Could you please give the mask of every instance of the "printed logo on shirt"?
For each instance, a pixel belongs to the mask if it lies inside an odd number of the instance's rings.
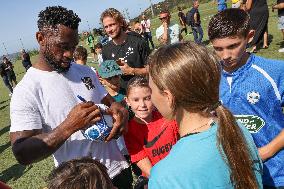
[[[168,126],[166,127],[155,137],[154,138],[153,140],[149,141],[148,142],[145,138],[144,140],[144,144],[146,148],[149,148],[153,146],[158,140],[165,131],[166,130]]]
[[[81,78],[82,81],[85,85],[88,90],[94,89],[95,87],[92,82],[92,79],[89,77],[85,77]]]
[[[168,143],[162,146],[152,150],[152,155],[153,157],[161,155],[165,153],[168,153],[171,149],[173,145],[171,144],[173,143]]]
[[[259,102],[260,98],[260,96],[259,92],[253,91],[247,93],[247,98],[248,102],[252,104],[257,104],[255,103]]]
[[[257,116],[253,115],[235,115],[236,119],[242,123],[249,131],[251,133],[256,133],[265,125],[265,121],[261,118]]]

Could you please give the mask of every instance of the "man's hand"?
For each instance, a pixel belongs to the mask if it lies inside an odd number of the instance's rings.
[[[274,3],[272,6],[272,12],[274,12],[275,8],[274,6],[276,5]]]
[[[72,133],[91,125],[94,124],[101,119],[101,115],[100,110],[93,102],[84,102],[82,103],[81,103],[72,108],[72,109],[63,123],[65,126],[65,124],[68,125],[68,128],[72,129]]]
[[[111,115],[113,118],[113,127],[110,134],[109,135],[106,140],[106,141],[110,141],[112,138],[116,138],[126,132],[127,132],[128,115],[128,111],[119,103],[117,102],[113,102],[110,107],[110,108],[106,110],[106,113]]]
[[[122,66],[119,66],[122,71],[124,75],[134,75],[134,68],[131,68],[126,62],[122,60],[121,62],[124,63]]]

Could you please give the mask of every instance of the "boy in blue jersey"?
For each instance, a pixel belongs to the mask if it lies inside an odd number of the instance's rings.
[[[238,9],[227,9],[213,16],[209,23],[208,30],[208,35],[218,56],[220,57],[223,69],[220,90],[220,97],[224,105],[230,109],[238,120],[244,124],[252,134],[255,143],[258,148],[261,157],[264,163],[263,184],[265,188],[284,188],[284,119],[282,108],[284,104],[284,62],[280,61],[262,58],[246,52],[246,45],[252,38],[254,34],[249,28],[249,16],[245,11]]]

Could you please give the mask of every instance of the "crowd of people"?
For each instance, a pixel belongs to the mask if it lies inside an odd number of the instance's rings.
[[[284,116],[282,108],[284,104],[284,62],[260,57],[248,51],[246,47],[259,43],[259,39],[255,39],[257,31],[251,18],[253,6],[261,1],[234,2],[236,8],[227,8],[226,1],[218,1],[218,13],[211,18],[208,25],[208,35],[214,51],[202,45],[203,33],[199,10],[199,2],[194,0],[191,8],[186,14],[178,7],[179,24],[172,22],[169,10],[162,10],[159,15],[161,25],[155,30],[159,45],[154,46],[150,20],[143,14],[141,22],[135,22],[135,31],[129,31],[129,25],[118,10],[111,8],[104,10],[100,18],[105,34],[101,34],[103,41],[96,42],[91,33],[85,33],[88,45],[91,51],[100,61],[97,69],[86,65],[88,54],[87,49],[78,45],[79,41],[78,27],[81,20],[76,13],[61,6],[48,7],[39,13],[37,39],[40,48],[37,61],[31,64],[29,54],[22,50],[22,62],[27,72],[18,85],[12,63],[5,57],[0,68],[2,78],[11,93],[10,114],[11,121],[10,136],[13,154],[19,163],[25,165],[31,164],[53,155],[55,167],[48,177],[47,189],[127,189],[131,188],[140,189],[216,188],[253,189],[284,189]],[[109,114],[113,121],[105,141],[87,138],[84,132],[86,128],[102,127],[101,122]],[[281,13],[284,3],[280,0],[271,8],[279,10],[279,28],[284,25]],[[186,41],[182,36],[182,32],[188,33],[189,25],[194,36],[194,42]],[[93,134],[99,136],[105,131],[93,129]],[[269,47],[264,41],[263,48]],[[267,26],[267,20],[261,19]],[[102,103],[107,109],[101,109]],[[265,28],[260,35],[265,35]]]

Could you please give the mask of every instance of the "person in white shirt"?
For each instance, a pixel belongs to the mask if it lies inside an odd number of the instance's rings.
[[[172,44],[178,42],[182,40],[182,35],[181,37],[180,29],[178,24],[171,24],[170,17],[171,19],[171,16],[168,10],[162,10],[159,15],[159,19],[161,20],[162,24],[161,26],[156,29],[156,36],[159,42],[164,45],[167,44]]]
[[[147,43],[150,49],[149,43],[150,41],[152,48],[152,49],[156,49],[155,48],[152,38],[151,29],[151,23],[150,19],[147,18],[146,15],[143,14],[142,16],[142,20],[141,23],[144,37],[147,42]]]
[[[101,43],[97,43],[95,46],[95,52],[97,55],[97,61],[100,67],[101,63],[102,65],[103,60],[102,55],[102,51],[103,45]]]
[[[26,165],[39,161],[53,154],[55,166],[72,159],[88,156],[99,161],[107,167],[109,175],[116,187],[121,188],[119,184],[122,178],[127,178],[127,174],[125,171],[129,166],[120,152],[115,140],[111,139],[123,132],[128,119],[128,111],[113,99],[101,85],[96,75],[89,67],[73,63],[73,52],[79,41],[78,26],[81,20],[72,10],[68,10],[60,6],[48,7],[39,13],[38,26],[39,30],[36,34],[36,38],[40,47],[38,59],[36,63],[30,68],[15,89],[11,100],[10,111],[11,122],[10,137],[14,154],[19,163]],[[99,142],[86,139],[82,133],[83,130],[99,121],[104,113],[112,115],[114,121],[112,130],[105,142]],[[104,104],[110,107],[107,111],[102,112],[96,104]]]

